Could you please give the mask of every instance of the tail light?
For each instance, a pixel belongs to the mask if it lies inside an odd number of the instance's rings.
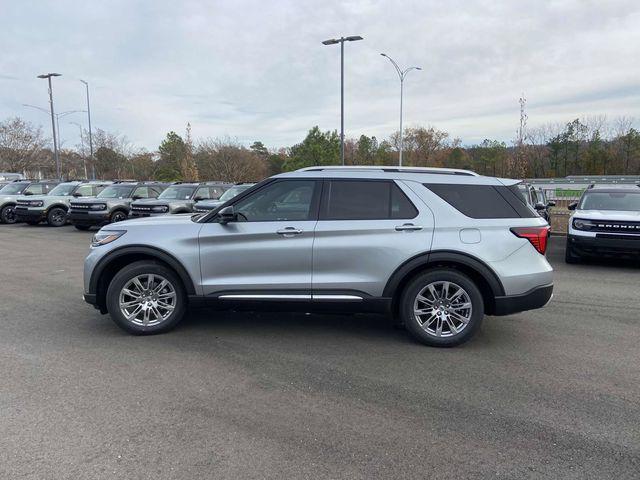
[[[550,228],[549,226],[542,226],[540,227],[514,227],[510,229],[512,233],[518,237],[527,239],[540,254],[544,255],[546,251],[547,247],[548,235]]]

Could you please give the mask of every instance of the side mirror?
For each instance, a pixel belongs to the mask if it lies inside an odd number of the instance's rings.
[[[23,193],[25,194],[23,195],[27,196],[34,195],[34,193],[30,191],[27,191]]]
[[[569,204],[567,208],[570,210],[574,210],[576,209],[578,204],[577,202],[572,202],[574,203]]]
[[[537,202],[534,207],[537,210],[544,210],[546,208],[545,204],[541,202]]]
[[[236,215],[234,211],[234,207],[230,205],[230,206],[225,207],[220,210],[217,215],[218,215],[219,223],[223,225],[236,220]]]
[[[138,195],[134,195],[132,198],[132,200],[139,200],[143,198],[142,196]]]
[[[554,207],[556,206],[556,202],[554,201],[548,201],[547,203],[547,207]]]
[[[77,192],[76,192],[71,196],[78,198],[78,197],[82,197],[83,195]]]
[[[201,196],[196,196],[195,198],[194,196],[194,201],[197,202],[204,200],[205,200],[205,198]]]

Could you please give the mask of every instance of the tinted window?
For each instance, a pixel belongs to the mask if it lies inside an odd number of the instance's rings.
[[[149,188],[145,186],[141,186],[141,187],[136,188],[133,194],[133,196],[137,198],[144,199],[149,198]]]
[[[149,189],[150,197],[155,198],[163,191],[162,188],[158,187],[149,187]]]
[[[311,180],[299,181],[281,181],[266,186],[235,203],[233,208],[238,215],[238,221],[274,221],[297,220],[306,220],[312,218],[312,200],[316,182]]]
[[[414,218],[418,212],[414,206],[394,182],[384,181],[344,181],[334,180],[326,183],[326,188],[323,219],[340,220],[353,220]]]
[[[194,198],[199,196],[199,200],[210,199],[211,197],[210,191],[209,187],[201,187],[197,189]]]
[[[85,196],[93,196],[94,194],[93,186],[89,185],[83,185],[81,186],[80,186],[75,190],[74,195]]]
[[[27,194],[31,194],[38,195],[47,192],[45,192],[43,184],[33,184],[31,185],[25,189],[24,193]]]
[[[424,184],[428,188],[456,209],[465,215],[472,218],[532,218],[536,216],[534,212],[522,202],[517,193],[507,187],[502,186],[480,185],[442,184]]]

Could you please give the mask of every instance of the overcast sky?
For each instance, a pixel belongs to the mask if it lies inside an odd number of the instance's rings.
[[[35,75],[47,72],[60,72],[64,76],[54,80],[55,107],[58,112],[85,108],[82,78],[91,82],[93,125],[126,135],[134,143],[154,151],[169,129],[182,134],[190,121],[194,137],[231,136],[246,144],[260,139],[270,148],[298,143],[310,127],[317,124],[324,130],[339,129],[339,46],[323,46],[320,41],[342,35],[362,35],[365,40],[345,45],[345,103],[347,136],[372,135],[386,139],[399,125],[399,80],[390,63],[378,54],[385,51],[403,66],[419,65],[425,70],[409,74],[405,83],[405,125],[433,125],[470,144],[489,137],[508,141],[514,137],[519,117],[518,98],[523,91],[528,101],[529,126],[593,115],[640,117],[640,3],[636,1],[405,1],[278,1],[274,0],[182,1],[66,1],[0,0],[0,119],[18,115],[51,130],[46,114],[22,106],[23,102],[48,108],[46,83]],[[68,122],[87,123],[84,114],[71,114],[61,121],[62,138],[67,146],[78,144],[78,128]]]

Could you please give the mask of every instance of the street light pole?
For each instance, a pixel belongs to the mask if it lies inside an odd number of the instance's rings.
[[[95,180],[95,163],[93,160],[93,151],[92,136],[91,117],[90,108],[89,89],[89,85],[87,81],[81,79],[80,81],[85,85],[86,89],[87,109],[88,117],[89,137],[90,155],[92,167],[92,180]]]
[[[54,113],[55,119],[56,130],[54,130],[57,134],[57,145],[61,147],[60,132],[59,118],[74,113],[84,112],[84,110],[73,110],[71,111],[67,111],[59,113]],[[33,105],[27,104],[22,104],[23,106],[33,108],[41,111],[45,113],[50,113],[44,108]],[[61,171],[61,166],[58,162],[56,167],[60,166]]]
[[[363,37],[359,36],[350,36],[348,37],[341,37],[338,39],[331,39],[323,41],[322,44],[327,45],[331,45],[339,43],[341,44],[341,119],[340,150],[341,164],[345,166],[344,149],[344,41],[354,41],[363,40]]]
[[[50,105],[50,109],[52,126],[53,133],[54,153],[54,157],[56,165],[57,178],[61,180],[61,173],[58,150],[58,144],[56,136],[56,125],[55,120],[53,99],[51,78],[61,76],[61,74],[55,73],[50,73],[46,74],[38,75],[38,78],[44,79],[48,79],[48,89]]]
[[[404,70],[402,70],[392,58],[385,54],[381,53],[382,56],[386,58],[392,63],[396,70],[399,76],[400,82],[400,128],[399,151],[399,166],[402,166],[403,156],[403,86],[404,80],[409,71],[414,70],[422,70],[422,67],[410,67]]]
[[[79,129],[81,145],[81,148],[83,160],[84,174],[84,178],[88,178],[87,164],[86,160],[84,141],[83,129],[82,125],[76,122],[69,122],[69,124],[76,125]]]

